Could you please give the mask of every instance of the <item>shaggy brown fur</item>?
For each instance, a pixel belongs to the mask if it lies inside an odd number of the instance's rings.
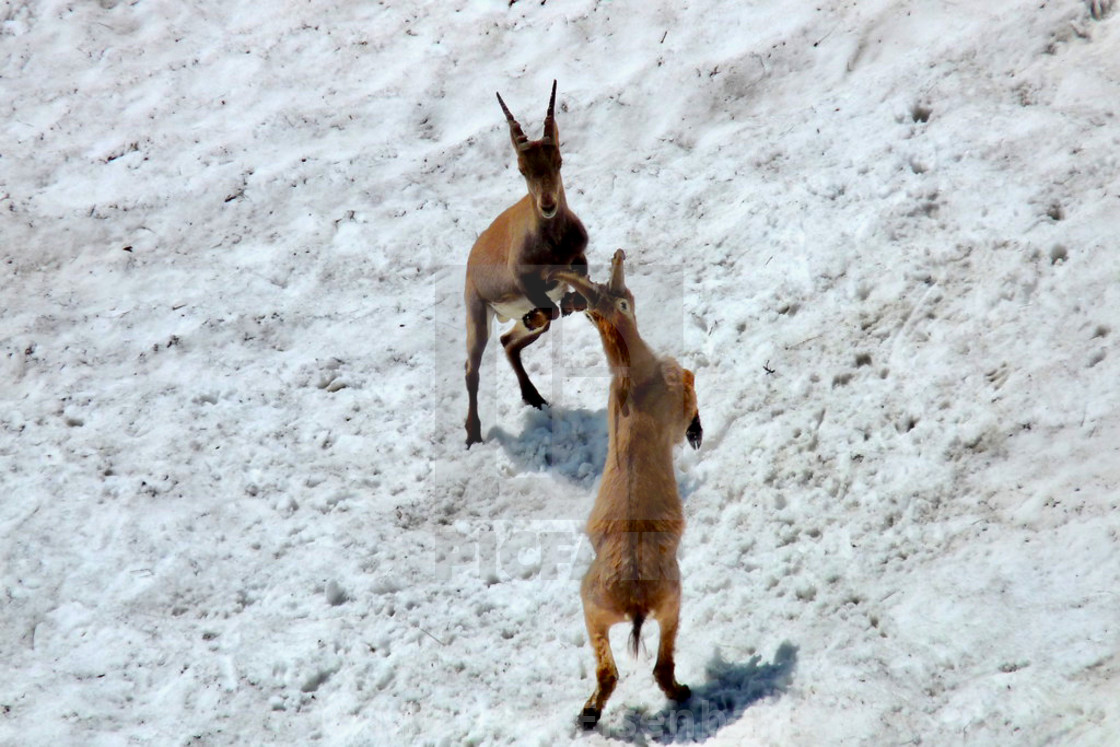
[[[558,273],[588,300],[587,311],[599,331],[612,374],[608,407],[609,447],[600,488],[586,528],[596,555],[582,583],[581,593],[587,629],[597,662],[597,688],[582,710],[581,722],[587,729],[596,724],[618,678],[607,632],[612,625],[628,620],[632,622],[631,648],[637,651],[642,623],[649,617],[660,623],[660,642],[653,676],[669,699],[680,701],[690,697],[690,689],[675,680],[674,648],[679,618],[680,584],[677,551],[685,524],[673,466],[673,447],[686,436],[695,449],[702,439],[693,375],[671,358],[655,356],[639,335],[634,314],[634,300],[623,279],[623,253],[619,249],[612,262],[611,279],[606,287],[565,273]]]

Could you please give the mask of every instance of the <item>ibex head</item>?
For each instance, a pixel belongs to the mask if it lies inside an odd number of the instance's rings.
[[[606,285],[592,282],[587,278],[567,270],[554,272],[553,277],[568,284],[583,296],[587,302],[586,312],[598,329],[610,364],[616,367],[628,367],[630,363],[630,354],[623,334],[624,330],[637,336],[634,296],[625,284],[623,263],[625,258],[623,250],[617,249],[612,259],[610,277]]]
[[[602,333],[605,324],[612,327],[629,322],[629,326],[636,327],[634,296],[625,284],[624,269],[625,252],[619,248],[612,257],[610,277],[606,285],[596,283],[583,276],[569,270],[560,270],[552,272],[552,277],[569,284],[585,298],[588,304],[586,310]]]
[[[498,101],[507,119],[512,143],[517,154],[519,172],[525,178],[537,215],[546,220],[554,218],[564,200],[563,188],[560,173],[562,162],[559,146],[559,137],[554,115],[556,84],[555,80],[544,125],[544,134],[540,140],[530,141],[498,93]]]

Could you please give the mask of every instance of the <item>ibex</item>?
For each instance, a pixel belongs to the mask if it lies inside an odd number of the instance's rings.
[[[525,179],[529,194],[499,215],[477,239],[468,258],[465,286],[467,341],[466,383],[468,392],[467,447],[482,441],[477,402],[480,362],[489,338],[491,321],[496,314],[500,321],[517,320],[513,327],[500,338],[507,357],[517,377],[524,402],[540,409],[546,402],[525,373],[520,352],[539,337],[562,312],[555,302],[560,301],[565,314],[582,308],[582,299],[575,294],[565,294],[566,285],[545,277],[550,269],[567,268],[579,276],[586,275],[587,232],[577,216],[568,208],[560,172],[562,163],[558,130],[554,115],[556,84],[554,80],[542,138],[531,142],[498,94],[498,100],[507,120],[520,172]]]
[[[681,367],[673,358],[656,356],[641,338],[637,328],[633,295],[624,284],[623,253],[620,249],[613,257],[609,282],[605,287],[563,270],[554,275],[570,284],[586,298],[588,315],[598,329],[612,374],[608,407],[608,452],[599,491],[585,529],[596,554],[582,582],[581,595],[587,630],[597,661],[597,688],[579,716],[584,729],[596,725],[618,678],[607,632],[613,624],[632,620],[631,649],[637,654],[641,626],[648,617],[659,621],[660,643],[653,675],[666,696],[675,701],[688,700],[691,690],[675,680],[674,648],[679,619],[680,589],[677,549],[686,523],[673,469],[673,446],[686,436],[694,449],[701,445],[702,433],[692,372]]]

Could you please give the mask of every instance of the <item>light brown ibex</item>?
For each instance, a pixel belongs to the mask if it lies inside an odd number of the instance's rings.
[[[466,447],[482,441],[477,401],[480,362],[489,338],[492,318],[497,315],[500,321],[516,320],[514,326],[500,338],[507,357],[517,377],[524,402],[540,409],[546,402],[525,373],[520,352],[539,337],[560,314],[582,308],[582,298],[566,293],[566,286],[545,276],[551,269],[568,268],[580,276],[586,275],[587,260],[584,254],[588,239],[584,226],[567,205],[561,174],[560,140],[554,114],[556,87],[554,80],[542,140],[529,140],[498,94],[498,100],[507,120],[520,172],[525,179],[529,194],[499,215],[477,239],[469,255],[465,284],[467,342],[466,383],[469,401]]]
[[[685,522],[673,466],[673,446],[686,436],[693,448],[699,448],[703,437],[692,373],[668,357],[658,357],[641,338],[637,328],[633,296],[624,283],[623,252],[619,249],[613,257],[609,283],[604,286],[562,270],[554,274],[580,292],[587,301],[587,313],[599,331],[612,376],[608,406],[609,437],[608,452],[599,491],[587,524],[587,532],[596,555],[582,581],[581,594],[588,635],[597,660],[597,688],[581,712],[580,721],[586,729],[596,724],[619,676],[607,637],[611,625],[632,620],[631,648],[637,654],[642,623],[649,617],[659,622],[660,642],[653,676],[669,699],[680,701],[690,698],[690,689],[675,680],[674,648],[678,625],[681,594],[677,553]]]

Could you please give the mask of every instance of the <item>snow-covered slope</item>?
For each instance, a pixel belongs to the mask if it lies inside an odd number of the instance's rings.
[[[706,740],[709,744],[1106,744],[1120,729],[1120,516],[1120,251],[1120,17],[1107,2],[603,2],[417,2],[14,1],[0,11],[0,487],[0,742],[7,744],[223,744],[602,743]],[[677,674],[696,694],[685,707],[666,704],[649,673],[653,658],[619,656],[622,679],[597,730],[584,735],[574,721],[595,680],[577,595],[590,550],[580,535],[606,451],[606,372],[596,333],[578,316],[563,320],[525,356],[550,409],[527,410],[494,340],[482,369],[483,445],[464,450],[462,267],[475,235],[522,193],[495,89],[536,138],[555,77],[569,202],[589,229],[593,275],[622,246],[645,338],[695,371],[706,438],[701,451],[677,454],[688,522],[681,558],[684,592]]]

